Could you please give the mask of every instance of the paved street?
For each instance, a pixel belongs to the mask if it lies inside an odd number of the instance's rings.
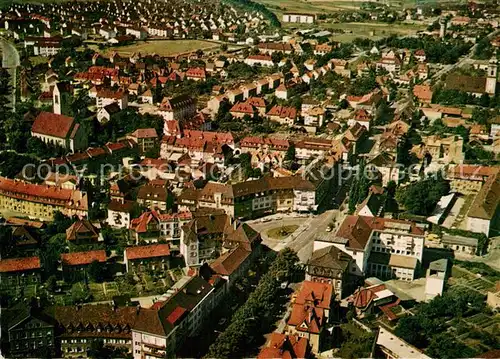
[[[433,75],[431,79],[438,80],[439,80],[441,76],[450,72],[454,69],[457,68],[464,66],[466,64],[471,62],[472,57],[474,54],[476,47],[477,49],[477,44],[475,44],[470,50],[468,54],[461,58],[457,63],[449,65],[444,65],[444,67]],[[498,30],[491,32],[487,37],[491,39],[493,37],[499,33],[499,30]]]
[[[279,214],[272,217],[273,219],[267,222],[262,222],[259,220],[247,222],[252,225],[252,227],[262,233],[263,243],[272,249],[278,251],[286,247],[290,248],[297,252],[301,262],[305,264],[312,254],[314,239],[318,233],[323,233],[335,217],[337,223],[341,223],[341,219],[345,215],[337,210],[329,210],[319,215],[311,217],[294,217],[290,215]],[[268,230],[282,226],[288,225],[299,225],[299,228],[290,236],[282,240],[271,239],[266,234]]]

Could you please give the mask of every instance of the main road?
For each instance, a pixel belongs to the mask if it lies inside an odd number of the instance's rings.
[[[459,59],[459,61],[454,64],[448,65],[444,65],[444,67],[433,75],[432,74],[432,79],[434,80],[438,80],[442,77],[441,76],[450,72],[454,69],[470,63],[478,45],[476,42],[471,48],[468,54]],[[500,30],[496,30],[485,36],[489,39],[498,34],[499,34]]]
[[[278,251],[286,247],[290,248],[297,252],[299,258],[302,263],[306,263],[309,259],[313,251],[313,246],[314,240],[319,234],[323,234],[334,220],[337,225],[343,220],[345,213],[338,210],[329,210],[318,215],[305,216],[299,217],[293,214],[277,214],[264,219],[265,223],[261,220],[249,221],[248,224],[261,233],[263,240],[263,244],[276,251]],[[290,225],[299,225],[298,229],[285,239],[280,240],[269,238],[266,233],[271,229]]]
[[[11,76],[12,96],[11,103],[13,108],[15,106],[16,95],[17,73],[16,69],[20,66],[20,58],[19,53],[16,48],[12,43],[1,37],[0,38],[0,46],[2,50],[2,67],[8,69]]]

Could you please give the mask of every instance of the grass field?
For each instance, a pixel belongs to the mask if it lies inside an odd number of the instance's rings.
[[[336,41],[344,42],[348,42],[358,37],[367,37],[376,40],[394,34],[394,35],[405,36],[415,34],[419,31],[424,30],[425,26],[413,24],[393,24],[389,25],[385,23],[358,23],[348,23],[326,24],[321,24],[324,28],[345,30],[350,33],[335,35],[331,38]]]
[[[329,13],[337,11],[356,10],[360,9],[360,5],[367,0],[257,0],[255,1],[265,5],[279,16],[280,16],[285,12],[300,12],[320,14],[323,13]],[[395,9],[399,9],[415,7],[420,4],[425,5],[432,6],[439,3],[440,4],[452,3],[454,4],[467,2],[467,0],[387,0],[383,1],[379,1],[380,5],[384,3]]]
[[[130,56],[135,52],[139,52],[142,54],[157,54],[161,56],[170,56],[192,52],[194,52],[199,49],[206,51],[207,50],[218,48],[220,45],[216,43],[199,40],[168,40],[164,41],[149,41],[139,42],[129,45],[118,47],[113,47],[108,49],[108,53],[116,51],[123,56]]]
[[[286,226],[274,228],[267,231],[267,234],[270,238],[275,239],[279,239],[279,240],[283,239],[287,237],[297,230],[299,226],[297,225],[289,225],[291,226]]]

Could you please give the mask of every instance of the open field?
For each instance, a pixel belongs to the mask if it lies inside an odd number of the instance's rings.
[[[419,31],[424,30],[426,26],[413,24],[391,24],[389,25],[385,23],[338,23],[334,24],[322,24],[324,28],[345,30],[349,33],[335,35],[331,38],[336,41],[345,42],[351,41],[358,37],[367,37],[376,40],[392,35],[406,36],[415,34]]]
[[[267,6],[280,17],[285,12],[300,12],[320,14],[323,13],[329,13],[337,11],[356,10],[360,9],[360,5],[368,0],[255,0]],[[438,3],[443,5],[448,3],[452,4],[463,3],[467,0],[384,0],[379,2],[379,4],[387,4],[392,8],[399,9],[415,7],[419,4],[431,6]]]
[[[209,50],[218,48],[220,45],[217,43],[199,40],[163,40],[161,41],[151,41],[137,42],[130,45],[114,47],[108,49],[108,55],[113,51],[119,52],[118,53],[123,56],[130,56],[134,53],[140,52],[142,54],[157,54],[161,56],[170,56],[192,52],[194,52],[199,49],[204,50]]]

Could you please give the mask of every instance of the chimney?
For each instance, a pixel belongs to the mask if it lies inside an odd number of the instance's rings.
[[[138,315],[140,311],[140,307],[141,308],[139,304],[136,306],[136,315]]]

